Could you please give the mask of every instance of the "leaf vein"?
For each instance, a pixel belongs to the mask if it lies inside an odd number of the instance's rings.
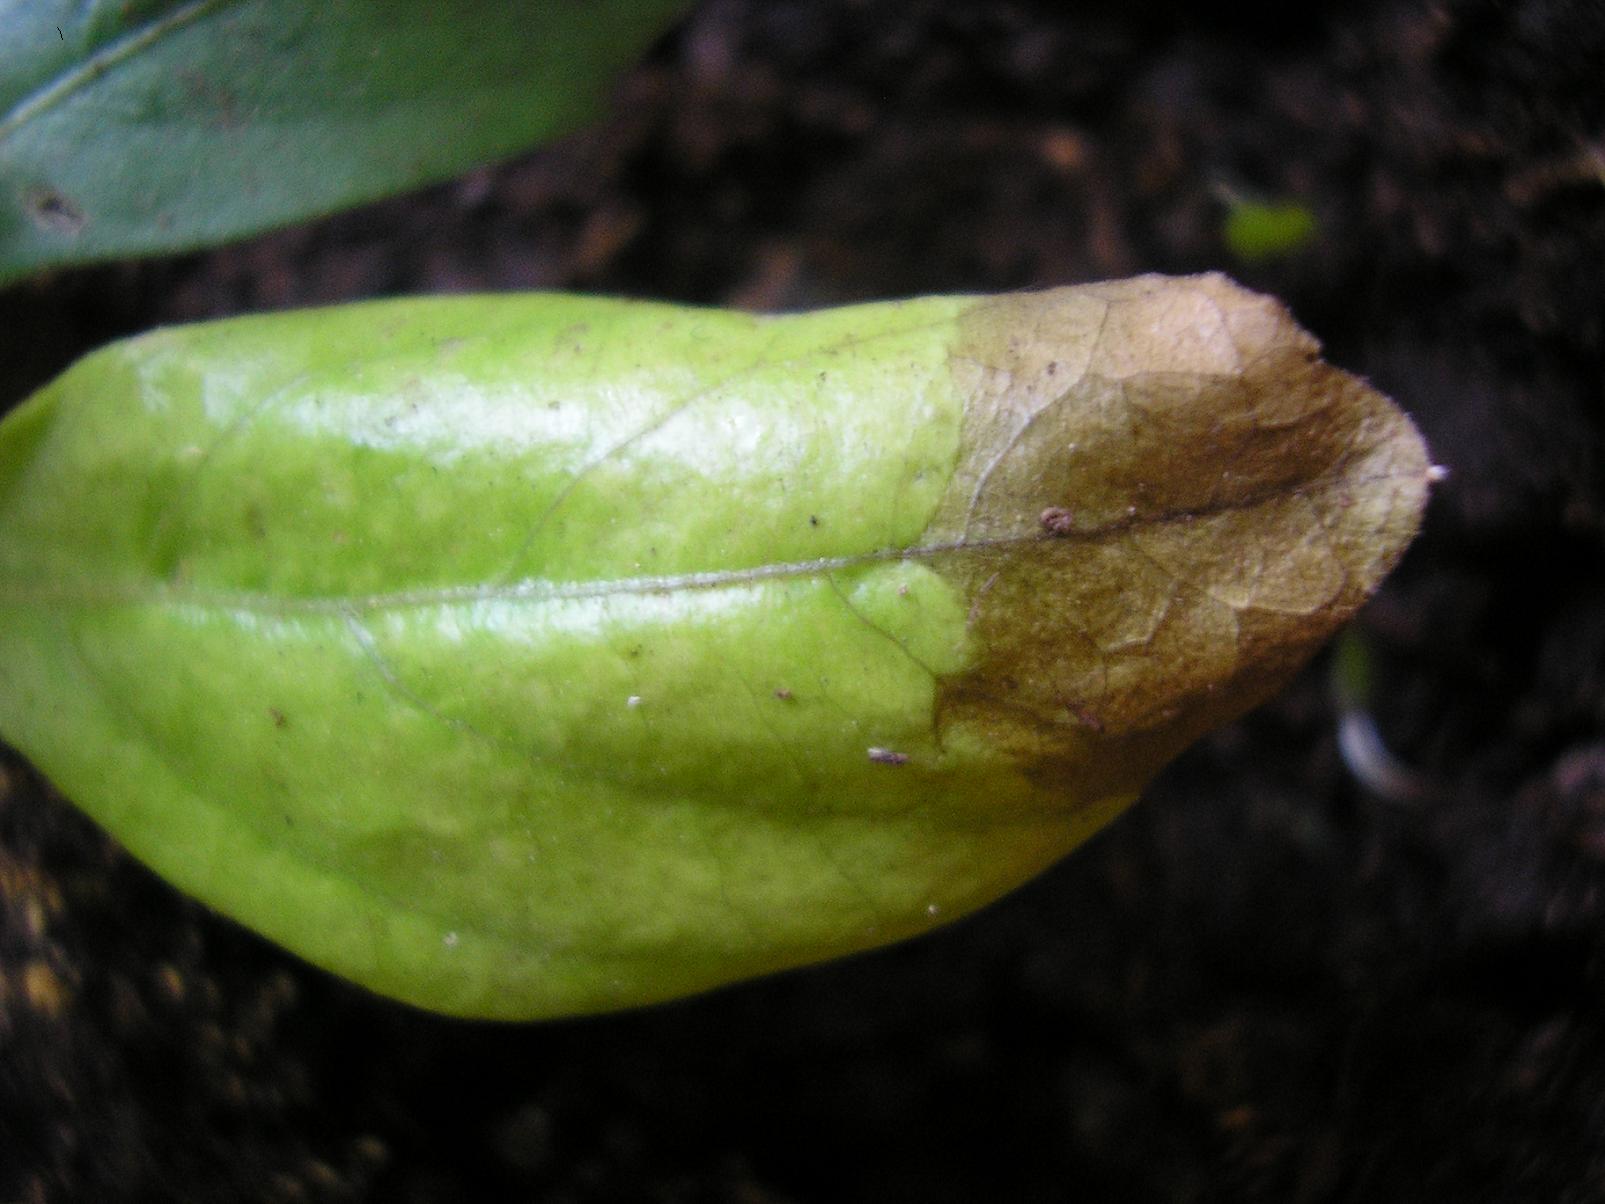
[[[171,34],[238,0],[192,0],[194,1],[150,22],[101,48],[82,62],[22,99],[0,119],[0,143],[4,142],[30,121],[64,101],[76,92],[92,84],[121,64]]]

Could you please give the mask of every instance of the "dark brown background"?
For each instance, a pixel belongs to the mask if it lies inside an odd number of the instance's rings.
[[[547,150],[427,192],[203,256],[61,274],[0,293],[0,399],[10,404],[99,342],[164,322],[371,295],[485,288],[563,287],[767,308],[1220,267],[1287,300],[1340,364],[1368,375],[1414,413],[1452,477],[1436,494],[1422,538],[1363,620],[1381,679],[1374,715],[1389,744],[1434,787],[1414,804],[1376,798],[1344,768],[1321,662],[1278,701],[1186,755],[1135,810],[1072,860],[982,916],[911,945],[637,1014],[524,1027],[466,1025],[411,1012],[325,978],[176,895],[118,853],[13,755],[0,767],[0,1201],[552,1201],[1577,1201],[1605,1199],[1605,38],[1600,0],[1347,4],[709,0],[628,79],[607,122]],[[1319,218],[1315,241],[1275,262],[1235,263],[1220,238],[1227,194],[1300,198]]]

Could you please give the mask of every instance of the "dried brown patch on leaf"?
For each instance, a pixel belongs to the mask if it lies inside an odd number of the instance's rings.
[[[963,318],[952,367],[968,398],[962,460],[929,534],[966,547],[949,568],[965,582],[983,663],[943,686],[940,722],[977,727],[1044,772],[1073,765],[1078,792],[1133,787],[1195,735],[1244,711],[1271,693],[1373,592],[1415,533],[1429,480],[1426,450],[1406,416],[1366,383],[1319,360],[1319,344],[1276,302],[1212,275],[1181,279],[1153,277],[984,301]],[[1108,782],[1088,783],[1088,752],[1125,741],[1129,755],[1098,758]],[[1032,556],[1018,554],[1021,539],[1035,539]]]

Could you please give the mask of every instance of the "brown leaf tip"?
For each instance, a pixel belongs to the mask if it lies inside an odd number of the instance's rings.
[[[962,318],[951,369],[967,400],[960,462],[927,536],[968,550],[947,567],[971,597],[971,628],[984,661],[945,688],[944,721],[963,718],[995,729],[988,736],[1035,757],[1055,756],[1089,732],[1074,716],[1097,714],[1103,740],[1141,740],[1145,752],[1128,768],[1134,781],[1206,728],[1230,719],[1272,692],[1373,593],[1415,534],[1431,474],[1424,445],[1406,416],[1366,382],[1319,360],[1319,345],[1279,303],[1216,275],[1182,278],[1146,277],[980,301]]]

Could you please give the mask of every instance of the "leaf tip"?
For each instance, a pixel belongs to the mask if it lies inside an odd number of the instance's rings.
[[[963,318],[953,367],[968,397],[961,462],[935,524],[939,536],[991,548],[961,566],[982,659],[945,694],[949,721],[974,724],[1030,762],[1062,766],[1084,792],[1134,788],[1186,743],[1272,694],[1375,590],[1416,533],[1432,473],[1424,444],[1408,418],[1380,391],[1321,360],[1319,343],[1276,301],[1213,274],[1182,278],[1152,276],[983,301]]]

